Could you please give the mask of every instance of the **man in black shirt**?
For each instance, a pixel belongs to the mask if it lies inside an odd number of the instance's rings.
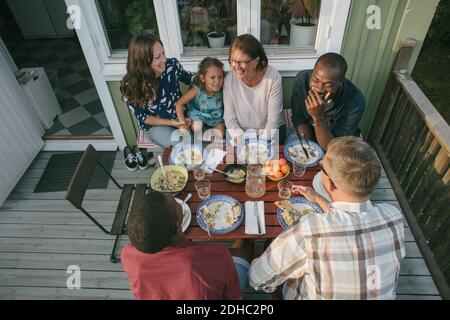
[[[316,140],[325,151],[328,144],[334,137],[347,136],[359,136],[358,125],[364,113],[365,101],[363,94],[352,82],[344,77],[347,70],[347,63],[341,55],[334,53],[328,53],[321,56],[316,63],[313,70],[306,70],[299,72],[295,79],[291,101],[292,109],[292,120],[293,126],[284,144],[297,140],[303,132],[307,139]]]

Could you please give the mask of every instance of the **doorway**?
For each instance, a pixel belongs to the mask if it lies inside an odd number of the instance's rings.
[[[24,35],[24,28],[14,9],[7,0],[0,0],[0,34],[6,46],[18,69],[43,67],[61,108],[61,114],[56,117],[52,126],[45,131],[43,138],[45,140],[105,139],[112,138],[112,133],[79,42],[75,34],[62,36],[57,35],[43,37]],[[65,5],[63,0],[59,0],[64,8],[58,11],[58,19],[64,21],[69,16],[64,12]],[[50,10],[46,6],[46,1],[42,0],[35,3],[42,2],[44,10]],[[51,23],[56,28],[55,23],[56,19],[50,18]],[[27,10],[27,5],[20,9]]]

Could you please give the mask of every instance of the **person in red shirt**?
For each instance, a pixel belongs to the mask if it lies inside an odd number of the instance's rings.
[[[242,298],[242,289],[248,281],[248,272],[250,256],[250,248],[248,244],[239,249],[229,249],[223,245],[210,243],[194,243],[189,241],[181,230],[182,214],[182,208],[170,194],[152,191],[141,199],[130,214],[127,226],[128,234],[131,242],[122,249],[121,256],[121,263],[128,276],[132,291],[137,299],[174,300],[203,300],[207,299],[220,300],[225,299],[230,300]]]

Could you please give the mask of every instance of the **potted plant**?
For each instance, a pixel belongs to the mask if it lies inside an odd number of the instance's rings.
[[[153,34],[157,35],[157,29],[156,16],[153,4],[151,0],[135,0],[128,4],[126,9],[126,13],[128,25],[128,29],[131,35],[136,35],[143,31],[146,31]]]
[[[207,34],[209,45],[212,48],[223,48],[225,43],[225,39],[226,35],[224,31],[224,23],[222,19],[220,17],[220,6],[219,9],[212,13],[210,16],[209,28],[210,32]]]
[[[297,11],[303,13],[298,17],[293,16],[290,22],[290,45],[302,47],[307,46],[313,46],[315,42],[317,30],[317,20],[319,4],[319,0],[289,0],[286,2],[292,6],[297,6]]]

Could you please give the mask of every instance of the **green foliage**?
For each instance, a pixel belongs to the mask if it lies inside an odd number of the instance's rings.
[[[222,19],[218,17],[216,17],[211,19],[209,25],[209,29],[211,32],[222,33],[224,30],[224,23]]]
[[[446,42],[450,42],[450,1],[446,0],[441,0],[438,6],[431,26],[429,32],[429,36],[433,39],[440,41]]]
[[[126,11],[127,20],[129,28],[129,31],[133,36],[138,34],[143,31],[150,30],[157,31],[157,25],[156,16],[152,0],[134,0],[127,6]]]

